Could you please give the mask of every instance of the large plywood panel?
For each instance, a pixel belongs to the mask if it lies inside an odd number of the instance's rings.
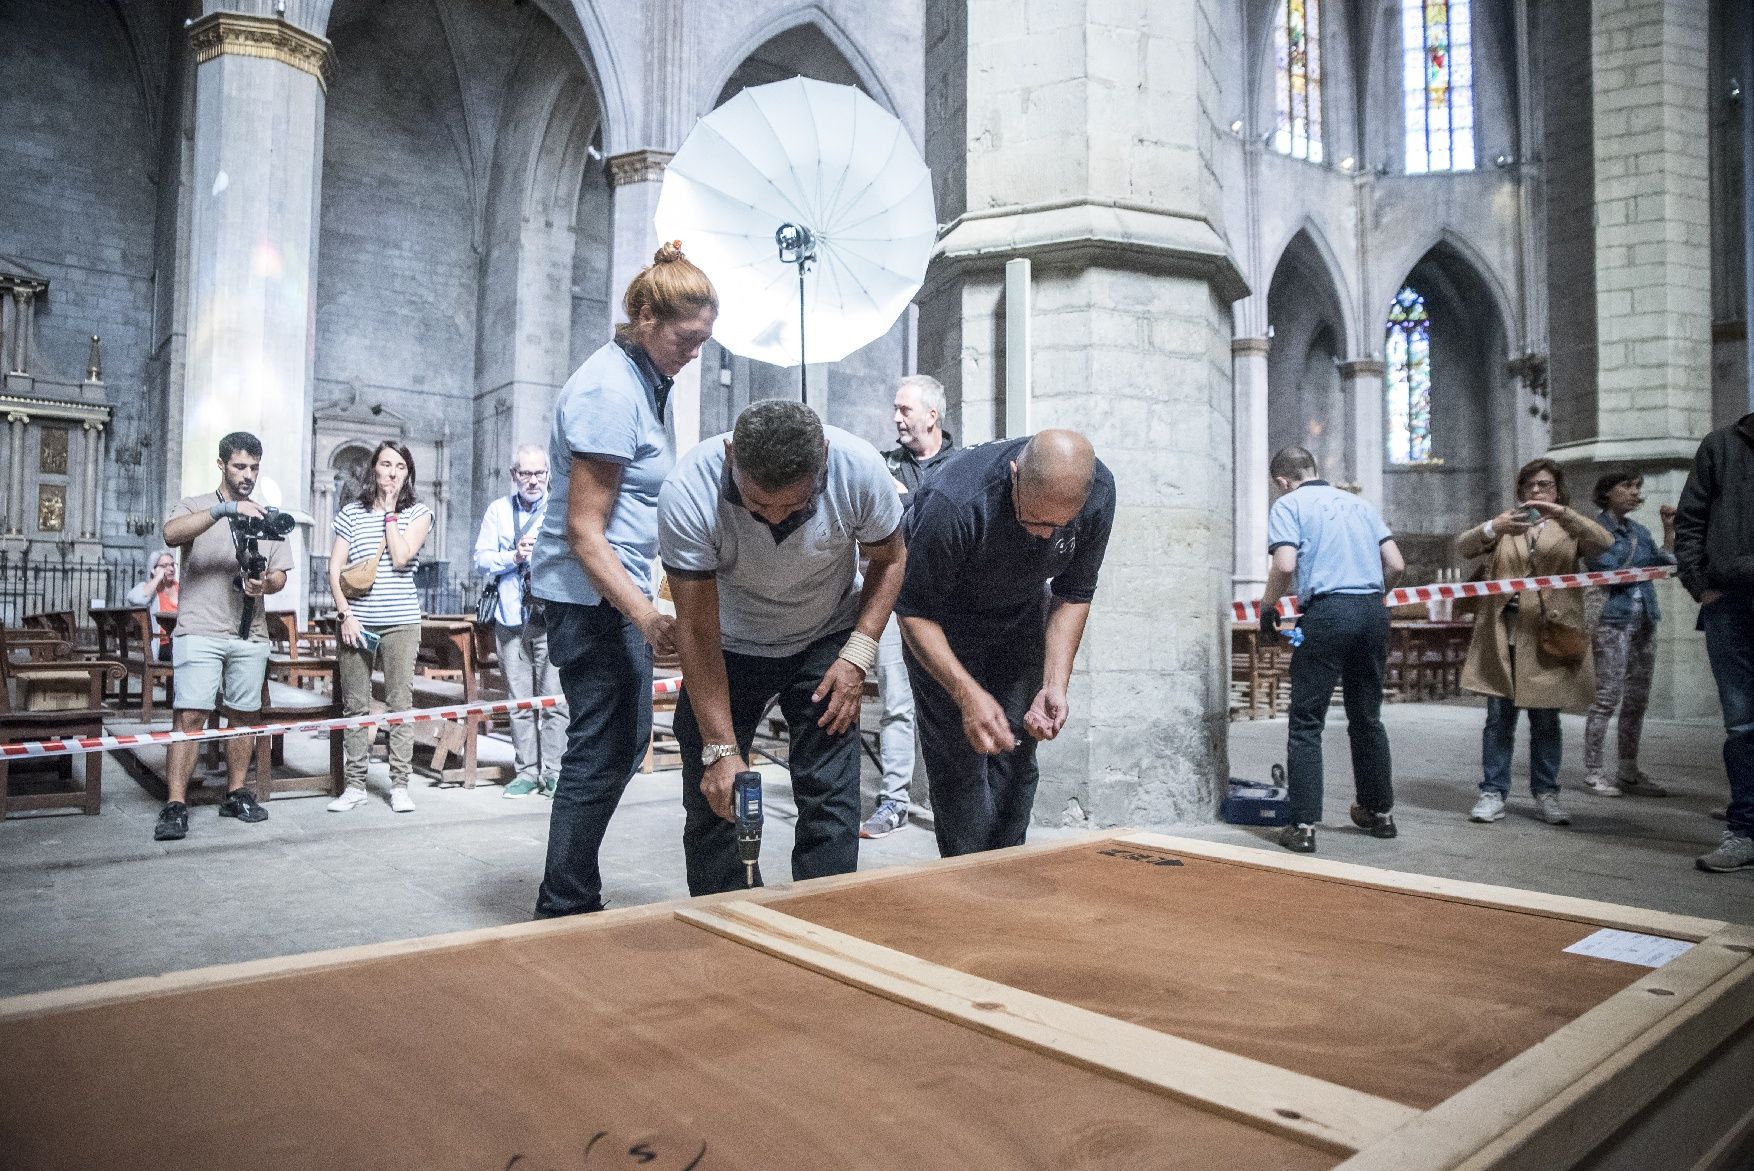
[[[1564,918],[1464,903],[1100,841],[1059,851],[992,856],[984,865],[938,869],[776,898],[769,905],[793,916],[988,979],[1420,1108],[1429,1108],[1495,1069],[1637,980],[1648,968],[1564,952],[1595,928]]]
[[[1338,1157],[844,985],[660,914],[617,923],[355,962],[240,983],[216,981],[178,992],[0,1021],[0,1162],[8,1168],[477,1168],[489,1171],[640,1167],[653,1171],[798,1168],[1329,1168]]]

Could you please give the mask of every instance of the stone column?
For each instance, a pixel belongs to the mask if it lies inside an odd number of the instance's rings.
[[[21,539],[26,507],[24,497],[25,432],[29,421],[28,416],[19,412],[9,412],[6,417],[9,425],[9,498],[6,513],[6,536]]]
[[[1644,473],[1647,504],[1635,518],[1660,535],[1657,507],[1676,500],[1700,438],[1711,426],[1710,208],[1707,101],[1709,0],[1595,0],[1591,10],[1591,82],[1594,137],[1597,364],[1596,417],[1581,428],[1590,437],[1555,449],[1554,456],[1566,464],[1573,498],[1585,500],[1596,475],[1605,467],[1633,465]],[[1658,718],[1717,719],[1719,715],[1701,638],[1693,631],[1694,605],[1676,583],[1659,585],[1659,602],[1664,612],[1650,712]]]
[[[1382,420],[1385,364],[1380,360],[1372,358],[1339,363],[1338,368],[1352,413],[1351,421],[1354,477],[1361,495],[1380,510],[1384,505],[1383,465],[1386,440]]]
[[[1031,8],[1026,21],[1008,0],[927,0],[927,108],[943,112],[928,123],[927,158],[936,176],[939,218],[948,221],[921,309],[921,368],[946,382],[971,440],[994,425],[980,417],[996,399],[997,294],[1005,261],[1024,255],[1034,263],[1034,424],[1083,430],[1117,478],[1120,503],[1101,583],[1070,691],[1071,717],[1058,741],[1043,745],[1036,817],[1050,824],[1087,826],[1209,820],[1227,771],[1228,613],[1233,562],[1232,302],[1248,293],[1222,231],[1222,193],[1216,171],[1216,0],[1060,0]]]
[[[1269,339],[1262,337],[1237,337],[1231,343],[1234,390],[1234,463],[1235,553],[1233,573],[1233,599],[1245,602],[1261,597],[1268,568],[1267,516],[1270,504],[1268,417],[1268,367]]]
[[[180,417],[180,449],[166,487],[170,499],[215,485],[217,441],[229,431],[246,430],[262,438],[265,453],[257,496],[266,504],[307,512],[310,469],[315,283],[325,88],[331,48],[325,40],[288,21],[221,12],[195,22],[188,32],[196,64],[191,205],[188,233],[187,362],[173,418]],[[303,604],[303,575],[293,575],[294,604]]]
[[[99,494],[101,490],[100,471],[102,464],[102,445],[103,423],[95,421],[88,421],[83,424],[84,466],[82,470],[83,496],[79,529],[79,539],[83,541],[95,541],[98,532]]]

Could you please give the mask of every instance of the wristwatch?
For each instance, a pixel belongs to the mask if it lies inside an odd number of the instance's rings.
[[[721,743],[708,743],[703,746],[701,754],[701,762],[703,766],[709,768],[722,759],[738,755],[739,751],[735,744]]]

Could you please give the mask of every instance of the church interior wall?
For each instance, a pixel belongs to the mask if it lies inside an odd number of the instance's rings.
[[[1749,412],[1751,403],[1747,359],[1747,304],[1742,193],[1747,178],[1741,127],[1742,104],[1754,99],[1754,86],[1740,65],[1754,31],[1747,0],[1714,0],[1710,17],[1710,74],[1708,80],[1710,159],[1712,316],[1714,321],[1713,354],[1713,426],[1723,425]],[[1731,78],[1738,79],[1742,95],[1739,101],[1731,98]]]
[[[139,457],[144,442],[155,450],[153,419],[144,390],[148,385],[159,164],[152,113],[164,86],[162,61],[155,59],[150,28],[141,30],[139,48],[116,8],[97,0],[20,0],[0,6],[0,45],[5,45],[6,81],[0,96],[0,206],[6,209],[0,252],[15,257],[49,280],[48,294],[36,303],[33,371],[38,396],[69,397],[87,374],[90,336],[102,337],[103,373],[114,412],[107,439],[114,467],[102,479],[105,518],[117,530],[131,517],[156,521],[140,504],[153,495],[154,479]],[[135,15],[149,25],[150,12]]]
[[[1553,440],[1557,443],[1572,443],[1595,437],[1597,410],[1596,242],[1594,216],[1595,182],[1589,5],[1552,5],[1538,9],[1533,35],[1539,43],[1543,69],[1542,87],[1544,199],[1547,267],[1547,327]]]

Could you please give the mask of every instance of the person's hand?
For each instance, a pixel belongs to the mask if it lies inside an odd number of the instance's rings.
[[[812,696],[812,701],[820,703],[826,699],[822,715],[816,723],[831,736],[838,736],[857,723],[864,684],[864,672],[846,659],[837,658],[829,667]]]
[[[534,535],[527,535],[519,540],[514,550],[515,564],[520,565],[527,564],[533,554],[535,539]]]
[[[1666,536],[1672,538],[1675,530],[1677,511],[1675,506],[1665,504],[1659,507],[1659,515],[1662,528]]]
[[[963,730],[970,744],[979,754],[990,755],[1009,751],[1018,745],[1002,707],[986,690],[976,687],[959,700],[963,721]]]
[[[1530,526],[1524,517],[1524,507],[1520,505],[1504,510],[1492,519],[1491,524],[1495,535],[1504,536],[1515,536],[1526,532]]]
[[[243,580],[242,587],[242,592],[248,597],[254,598],[263,596],[267,593],[264,579],[251,578]]]
[[[1069,713],[1069,708],[1064,691],[1044,685],[1035,697],[1024,718],[1025,729],[1031,737],[1037,740],[1053,740],[1063,728]]]
[[[675,653],[675,618],[654,608],[635,622],[641,634],[652,648],[655,655],[667,656]]]
[[[351,614],[340,623],[338,630],[342,642],[350,646],[360,648],[364,647],[363,627],[355,617]]]
[[[891,477],[899,494],[908,494],[908,487],[898,478]]]
[[[1700,596],[1700,602],[1701,606],[1709,605],[1721,599],[1724,595],[1723,591],[1715,589],[1705,589]]]
[[[735,823],[735,808],[733,783],[737,773],[749,769],[746,760],[739,754],[722,758],[706,769],[700,784],[700,789],[713,812],[727,821]]]
[[[1263,604],[1260,609],[1259,626],[1263,637],[1270,642],[1278,638],[1280,629],[1277,607]]]
[[[1566,511],[1565,506],[1556,502],[1540,500],[1532,500],[1521,503],[1518,507],[1524,509],[1532,508],[1541,513],[1545,518],[1552,519],[1562,516]]]
[[[237,515],[260,519],[266,517],[266,509],[253,500],[246,499],[237,501]]]

